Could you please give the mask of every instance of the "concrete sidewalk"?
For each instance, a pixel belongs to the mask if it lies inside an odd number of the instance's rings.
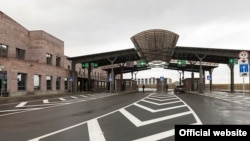
[[[243,90],[245,91],[241,90],[236,90],[233,92],[232,92],[229,90],[214,90],[220,92],[225,92],[233,94],[250,94],[250,90]]]
[[[196,91],[192,91],[187,93],[190,93],[197,94],[206,96],[217,97],[217,96],[222,97],[247,97],[248,100],[248,96],[250,99],[250,93],[246,93],[238,92],[231,93],[230,91],[210,91],[212,92],[208,91],[203,92],[205,93],[200,93]]]

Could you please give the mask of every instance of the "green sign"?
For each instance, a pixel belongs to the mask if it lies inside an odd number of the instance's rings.
[[[186,65],[186,60],[177,60],[177,66],[180,67],[185,67]]]
[[[84,69],[85,68],[89,68],[89,63],[81,63],[82,68]],[[98,68],[98,63],[90,63],[91,67],[96,68]]]
[[[139,67],[145,67],[146,65],[145,61],[143,60],[141,60],[137,63]]]

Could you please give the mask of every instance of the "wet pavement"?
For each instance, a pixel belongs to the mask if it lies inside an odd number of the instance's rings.
[[[250,95],[240,93],[214,92],[209,92],[202,94],[196,92],[188,93],[175,94],[170,90],[168,93],[164,92],[149,91],[126,94],[122,93],[84,93],[48,96],[27,96],[11,98],[7,98],[6,103],[0,105],[0,140],[11,141],[15,140],[34,141],[59,140],[62,141],[73,140],[97,141],[96,137],[100,141],[125,141],[132,140],[136,141],[159,140],[175,141],[174,128],[176,124],[186,124],[190,125],[197,124],[205,124],[230,125],[234,124],[241,125],[246,125],[250,123]]]

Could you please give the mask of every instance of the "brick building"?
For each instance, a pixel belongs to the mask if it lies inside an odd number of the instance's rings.
[[[9,92],[11,96],[20,95],[31,94],[60,93],[67,92],[70,90],[69,79],[70,75],[71,63],[64,54],[64,42],[61,40],[41,30],[34,31],[30,31],[0,11],[0,95],[5,91]],[[94,69],[91,75],[93,79],[103,81],[107,80],[107,73],[99,69]],[[81,65],[77,63],[76,68],[77,72],[77,76],[83,80],[87,77],[85,70],[81,69]],[[82,91],[86,89],[83,88],[84,83],[81,83],[81,86],[79,86],[78,91]]]

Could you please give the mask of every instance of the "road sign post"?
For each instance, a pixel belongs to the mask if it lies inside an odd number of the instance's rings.
[[[249,76],[249,67],[248,56],[248,52],[246,51],[241,51],[239,54],[239,58],[240,58],[238,62],[239,62],[239,66],[240,76],[243,77],[243,94],[245,94],[245,76]]]
[[[211,81],[212,80],[212,76],[211,75],[207,75],[207,80]],[[211,93],[211,86],[209,89],[209,93]]]

